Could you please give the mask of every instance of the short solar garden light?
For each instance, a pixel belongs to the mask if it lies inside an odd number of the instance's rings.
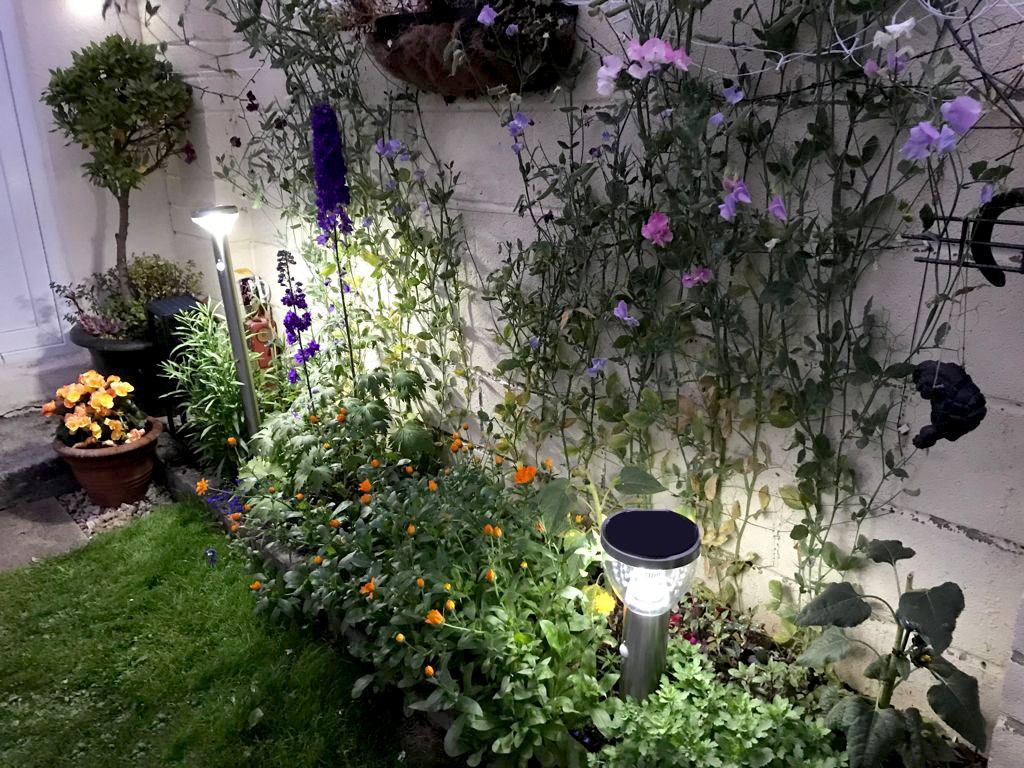
[[[693,582],[700,551],[701,532],[696,524],[682,515],[670,510],[640,509],[625,509],[607,517],[601,526],[601,541],[604,552],[604,571],[615,593],[625,605],[623,635],[620,651],[623,660],[620,693],[641,700],[657,688],[665,663],[670,612]]]

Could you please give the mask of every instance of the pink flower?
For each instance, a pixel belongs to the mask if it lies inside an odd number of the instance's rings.
[[[668,43],[655,36],[642,43],[636,38],[630,40],[627,46],[627,55],[632,63],[628,70],[629,74],[636,79],[642,79],[646,77],[653,71],[663,66],[670,65],[682,71],[687,71],[692,61],[684,49],[675,49]]]
[[[672,241],[673,237],[668,216],[665,213],[656,211],[651,213],[650,217],[640,230],[643,237],[658,246],[663,246]]]
[[[690,272],[684,272],[681,277],[681,282],[684,288],[690,289],[702,284],[706,284],[711,282],[713,278],[713,272],[707,267],[701,266],[695,268]]]
[[[624,63],[620,57],[614,55],[610,55],[603,58],[602,65],[598,70],[597,75],[597,91],[599,95],[605,96],[609,96],[614,92],[616,79],[624,67]]]
[[[678,69],[683,71],[687,71],[692,61],[686,51],[681,48],[674,50],[668,62]]]

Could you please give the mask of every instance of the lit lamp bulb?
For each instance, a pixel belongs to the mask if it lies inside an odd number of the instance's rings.
[[[682,515],[670,510],[626,509],[607,517],[601,527],[601,540],[604,553],[604,572],[615,593],[625,605],[623,639],[620,649],[623,658],[620,690],[625,695],[641,700],[656,689],[664,666],[668,635],[668,622],[671,611],[692,584],[700,552],[700,532],[697,525]]]
[[[221,291],[225,318],[228,328],[237,374],[247,431],[251,437],[258,430],[260,420],[255,395],[245,329],[236,285],[232,277],[231,259],[228,238],[238,218],[239,212],[235,205],[216,205],[197,210],[191,216],[192,221],[211,235],[217,275]]]

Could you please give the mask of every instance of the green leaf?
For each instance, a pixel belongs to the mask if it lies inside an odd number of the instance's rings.
[[[894,564],[899,560],[911,558],[916,554],[915,550],[904,546],[899,540],[876,540],[869,541],[866,547],[866,554],[873,561],[877,563],[885,563]]]
[[[825,626],[850,627],[859,625],[870,617],[872,611],[870,606],[854,589],[848,582],[836,582],[828,585],[823,592],[802,610],[795,620],[796,626]]]
[[[877,768],[884,764],[885,759],[900,746],[906,736],[906,724],[900,712],[891,708],[879,710],[871,703],[858,696],[850,696],[837,703],[828,716],[828,725],[834,730],[843,731],[846,735],[848,759],[850,768]]]
[[[250,712],[248,720],[248,726],[250,729],[255,728],[258,723],[263,719],[264,713],[262,709],[257,707]]]
[[[904,768],[927,768],[926,749],[924,738],[924,730],[925,726],[919,710],[915,708],[909,708],[902,712],[907,737],[904,743],[900,746],[899,750],[904,762]]]
[[[956,620],[965,607],[964,598],[960,587],[951,581],[924,591],[914,591],[901,594],[897,615],[907,626],[920,634],[928,643],[935,653],[941,653],[949,647],[956,624]]]
[[[364,691],[374,680],[374,674],[367,674],[357,679],[353,685],[351,694],[353,698],[358,698]]]
[[[938,682],[927,691],[927,699],[931,707],[940,718],[955,731],[980,750],[984,750],[986,745],[986,729],[984,717],[981,712],[977,680],[958,669],[944,658],[936,658],[930,664],[928,668]]]
[[[799,490],[795,486],[789,485],[779,487],[779,495],[783,502],[789,507],[796,510],[804,511],[807,506]]]
[[[569,526],[569,516],[575,508],[578,500],[568,480],[564,478],[557,478],[545,484],[537,495],[537,505],[542,516],[546,530],[552,535],[557,536],[564,532]]]
[[[830,626],[819,637],[815,639],[797,659],[797,663],[806,666],[819,668],[844,658],[849,652],[851,645],[843,630],[834,626]]]
[[[639,496],[653,494],[667,490],[661,483],[646,471],[637,466],[629,465],[622,469],[617,479],[616,488],[619,493],[628,496]]]
[[[459,715],[454,721],[447,731],[444,738],[444,747],[446,754],[452,757],[456,757],[464,753],[466,750],[460,746],[460,738],[465,725],[466,719],[466,715]]]
[[[396,429],[390,437],[395,450],[402,456],[407,458],[416,457],[429,452],[433,446],[433,435],[430,430],[423,425],[414,421],[407,421]]]
[[[905,679],[910,673],[911,669],[909,659],[903,655],[896,657],[889,653],[876,658],[865,669],[863,673],[866,678],[880,680],[888,678],[894,670],[900,678]]]

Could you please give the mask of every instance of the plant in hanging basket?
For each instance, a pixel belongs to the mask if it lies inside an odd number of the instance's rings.
[[[159,421],[146,417],[132,400],[133,385],[117,376],[104,376],[93,369],[80,375],[75,383],[58,388],[55,399],[42,406],[43,416],[60,418],[56,431],[55,450],[70,466],[75,477],[94,503],[108,507],[136,501],[144,496],[149,486],[154,463],[156,441],[163,428]]]
[[[515,92],[543,90],[552,86],[572,63],[575,46],[577,7],[554,0],[492,0],[489,4],[466,0],[355,0],[338,6],[347,27],[365,27],[368,49],[379,64],[390,74],[421,89],[454,98],[479,95],[493,88],[504,86]]]

